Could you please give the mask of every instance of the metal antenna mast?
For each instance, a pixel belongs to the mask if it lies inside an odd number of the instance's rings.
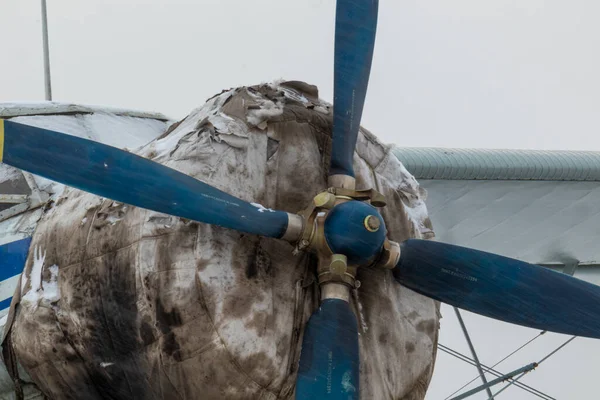
[[[48,36],[47,13],[46,0],[41,0],[42,22],[43,43],[44,67],[45,89],[45,101],[52,101],[51,77],[50,72],[49,47]]]

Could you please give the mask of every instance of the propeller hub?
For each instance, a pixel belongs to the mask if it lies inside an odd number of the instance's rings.
[[[379,255],[385,240],[386,231],[384,221],[377,209],[369,204],[358,201],[347,201],[334,207],[328,214],[324,224],[324,232],[327,243],[333,253],[346,255],[349,265],[363,265],[371,261]]]

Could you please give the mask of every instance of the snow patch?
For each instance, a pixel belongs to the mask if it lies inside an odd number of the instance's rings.
[[[422,195],[420,187],[416,179],[404,166],[400,161],[398,161],[400,172],[401,181],[397,189],[407,194],[408,201],[404,203],[405,207],[404,208],[408,217],[421,234],[433,233],[433,231],[425,226],[425,222],[429,216],[426,204]]]
[[[22,296],[21,301],[24,304],[28,304],[32,305],[34,309],[43,301],[45,303],[54,303],[60,299],[60,289],[58,285],[58,278],[59,266],[53,265],[47,269],[50,273],[50,278],[47,282],[42,280],[42,273],[46,255],[38,246],[34,250],[34,259],[28,281],[30,286],[27,292]],[[22,294],[26,286],[26,280],[22,278],[21,288]]]
[[[274,212],[276,211],[269,208],[267,208],[260,204],[256,203],[251,203],[251,205],[257,208],[259,212]]]
[[[46,255],[45,250],[42,255],[42,251],[38,246],[34,250],[34,258],[32,267],[30,272],[28,281],[30,286],[29,290],[22,297],[21,301],[37,304],[39,297],[39,293],[38,293],[41,288],[41,275]],[[23,294],[27,281],[26,279],[22,279],[22,285],[21,290]]]
[[[252,109],[248,110],[247,117],[248,123],[254,126],[259,126],[262,122],[266,121],[271,118],[279,116],[283,114],[283,105],[276,103],[270,100],[264,100],[263,98],[263,102],[258,109]]]
[[[101,364],[100,362],[100,367],[104,368],[114,365],[114,363],[112,362],[102,362]]]
[[[430,230],[424,226],[424,222],[428,217],[428,213],[427,208],[425,202],[421,200],[411,201],[410,204],[406,205],[405,209],[408,216],[419,229],[421,233],[426,233]]]
[[[49,281],[42,281],[42,289],[41,298],[51,303],[60,300],[60,289],[58,285],[58,271],[59,269],[57,265],[54,265],[49,268],[51,275]]]

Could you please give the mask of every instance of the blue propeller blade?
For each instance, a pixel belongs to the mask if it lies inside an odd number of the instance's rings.
[[[356,318],[347,302],[339,299],[325,299],[309,320],[305,328],[296,388],[296,400],[303,400],[327,399],[332,400],[356,400],[359,396],[359,363],[358,330]]]
[[[97,195],[143,208],[206,223],[213,224],[249,233],[278,238],[284,236],[288,223],[288,214],[284,212],[265,210],[221,191],[211,186],[175,170],[128,152],[96,142],[9,121],[0,121],[0,162]]]
[[[566,334],[595,338],[600,338],[600,287],[558,272],[510,258],[458,246],[430,241],[412,239],[401,243],[401,259],[392,272],[399,283],[421,294],[448,304],[488,317],[533,328]]]
[[[334,73],[334,120],[330,175],[346,175],[354,177],[353,162],[353,156],[355,148],[367,90],[372,61],[377,22],[378,0],[338,0],[336,12]]]

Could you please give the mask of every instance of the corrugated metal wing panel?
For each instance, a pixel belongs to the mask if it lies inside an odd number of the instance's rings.
[[[522,180],[567,181],[600,181],[600,152],[568,151],[514,150],[479,149],[410,148],[403,148],[397,147],[392,151],[411,173],[418,179],[465,180]]]

